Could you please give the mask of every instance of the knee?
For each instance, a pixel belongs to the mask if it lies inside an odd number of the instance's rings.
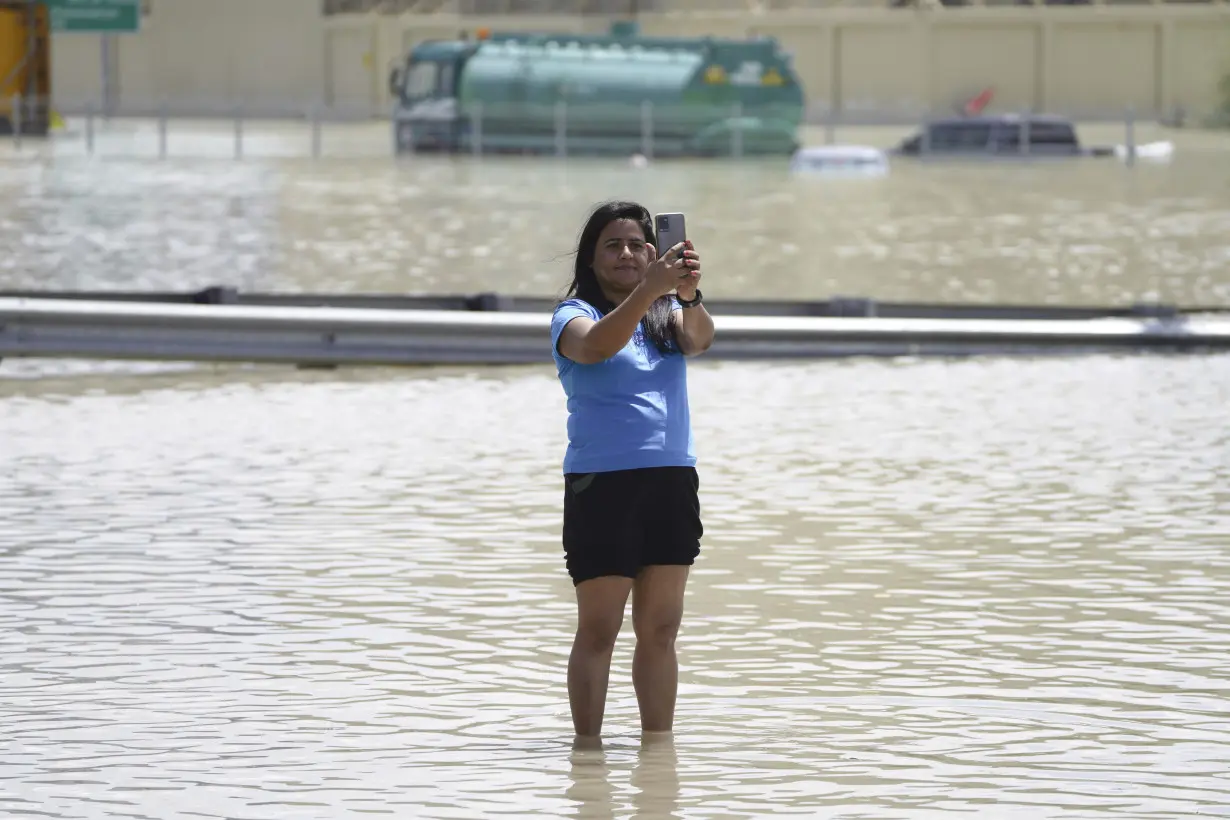
[[[650,618],[645,618],[640,622],[634,624],[637,642],[650,648],[666,650],[674,647],[680,626],[681,620],[681,613],[669,613]]]
[[[587,652],[597,654],[612,654],[621,625],[621,620],[611,619],[594,619],[581,622],[577,630],[575,645],[580,649]]]

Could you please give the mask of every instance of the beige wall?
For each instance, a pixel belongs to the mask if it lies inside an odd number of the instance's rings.
[[[1177,104],[1195,114],[1217,106],[1217,83],[1230,69],[1230,6],[1207,5],[1184,7],[1074,7],[1047,9],[988,8],[947,9],[929,13],[860,11],[817,13],[780,13],[775,20],[746,26],[747,32],[774,35],[795,54],[795,63],[814,108],[833,108],[852,114],[891,116],[895,110],[945,111],[990,85],[995,88],[992,110],[1046,110],[1078,116],[1115,116],[1131,106],[1142,117],[1170,113]]]
[[[1007,6],[940,9],[933,11],[852,8],[758,14],[732,13],[642,14],[641,27],[648,34],[774,35],[791,50],[814,111],[836,108],[849,118],[910,120],[926,110],[945,111],[989,85],[997,88],[992,110],[1037,109],[1084,117],[1118,116],[1130,105],[1142,118],[1167,114],[1178,104],[1195,115],[1216,107],[1218,79],[1230,70],[1230,4],[1027,8]],[[120,111],[149,112],[162,102],[184,113],[230,112],[238,103],[254,114],[302,113],[315,103],[337,115],[372,116],[388,112],[387,70],[412,44],[485,25],[493,29],[603,31],[605,19],[579,16],[463,18],[450,15],[322,17],[316,0],[156,0],[142,33],[115,37],[117,92]],[[102,99],[100,37],[57,34],[53,44],[53,82],[58,106],[69,109]]]
[[[323,21],[319,3],[312,0],[153,0],[140,34],[114,35],[111,56],[120,111],[147,112],[165,104],[173,113],[228,113],[241,104],[252,110],[286,114],[301,112],[309,102],[320,97],[328,78],[322,40]],[[57,105],[68,110],[102,101],[103,47],[99,34],[53,34],[52,53],[53,92]]]

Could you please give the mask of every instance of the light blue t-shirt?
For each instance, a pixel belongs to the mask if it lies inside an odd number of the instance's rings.
[[[598,364],[579,364],[563,356],[558,349],[559,336],[569,321],[582,316],[598,321],[603,314],[584,300],[568,299],[555,307],[551,328],[552,351],[567,400],[569,441],[563,464],[563,473],[583,473],[666,466],[695,466],[696,460],[690,420],[685,357],[680,351],[662,355],[639,323],[631,339],[617,354]]]

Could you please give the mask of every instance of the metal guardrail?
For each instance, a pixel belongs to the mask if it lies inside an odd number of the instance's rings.
[[[1183,306],[1154,302],[1141,302],[1123,306],[1018,304],[1012,303],[891,302],[855,296],[839,296],[816,300],[726,299],[716,296],[705,301],[714,314],[747,316],[923,318],[951,320],[984,319],[1079,320],[1108,318],[1170,318],[1219,314],[1230,320],[1230,306]],[[550,313],[557,300],[548,296],[516,295],[487,292],[468,294],[404,294],[369,292],[275,292],[243,291],[232,286],[214,285],[192,291],[51,290],[43,289],[0,290],[0,299],[66,300],[77,301],[289,307],[327,307],[405,310],[476,311]]]
[[[188,304],[24,298],[0,298],[0,357],[42,357],[340,365],[510,364],[550,362],[548,311],[496,311]],[[717,338],[707,358],[726,359],[808,359],[844,356],[940,356],[1140,350],[1191,351],[1230,350],[1230,316],[1116,317],[1085,319],[973,319],[726,315],[715,314]]]

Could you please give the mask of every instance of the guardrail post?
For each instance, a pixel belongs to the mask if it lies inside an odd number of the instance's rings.
[[[482,106],[481,102],[474,102],[471,114],[471,148],[473,156],[477,157],[481,157],[482,153],[483,131],[482,124]]]
[[[641,153],[647,160],[652,159],[653,155],[654,128],[653,113],[653,103],[649,100],[644,100],[641,105],[642,123],[642,144]]]
[[[1127,109],[1125,120],[1125,141],[1126,163],[1130,168],[1135,165],[1137,150],[1135,134],[1135,121],[1134,106]]]
[[[242,102],[236,106],[234,118],[235,134],[235,159],[242,159],[244,151],[243,141],[244,137],[243,114]]]
[[[167,155],[168,122],[167,107],[166,102],[162,101],[159,106],[159,119],[158,123],[159,133],[159,159],[166,159]]]
[[[555,150],[556,156],[561,158],[567,156],[567,112],[565,100],[557,100],[555,104]]]
[[[739,158],[743,157],[744,147],[744,143],[742,129],[742,101],[735,103],[733,109],[731,136],[731,147],[732,157]]]
[[[22,102],[22,94],[15,94],[13,98],[11,122],[13,128],[15,149],[20,151],[22,147],[23,115]]]
[[[309,114],[311,133],[311,154],[313,158],[319,158],[322,154],[322,128],[320,108],[320,104],[314,103],[310,106]]]

